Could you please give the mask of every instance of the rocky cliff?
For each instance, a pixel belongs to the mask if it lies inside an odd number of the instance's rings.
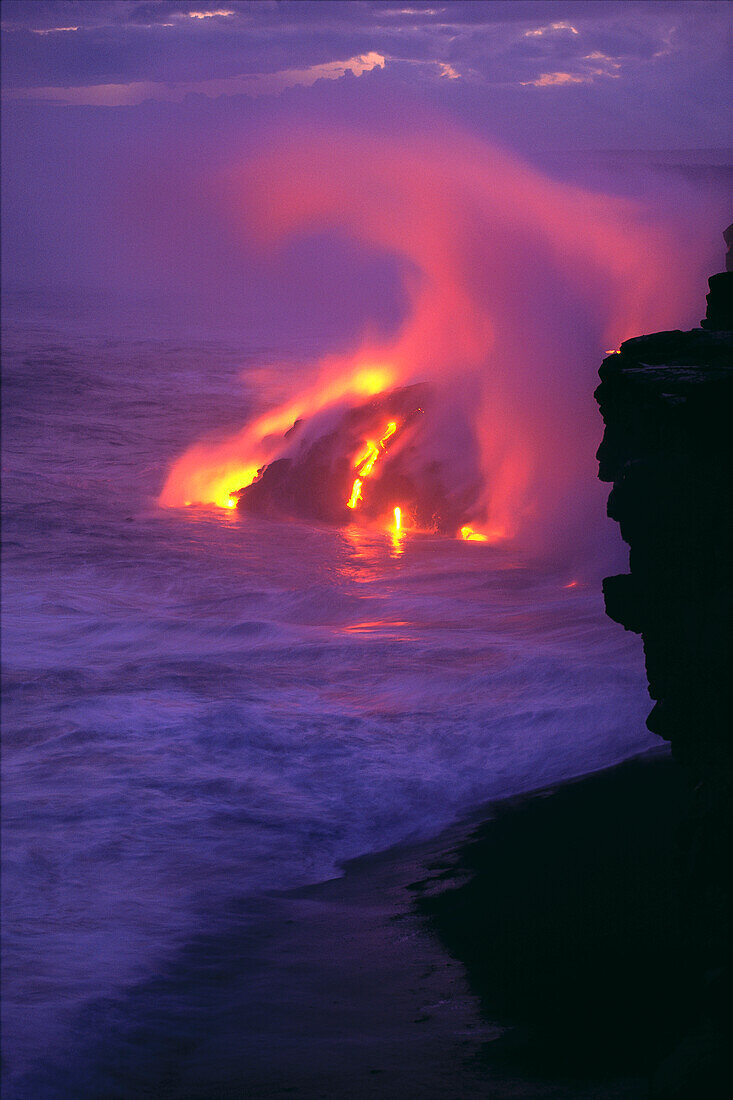
[[[614,483],[607,506],[630,549],[629,573],[604,580],[605,606],[610,617],[643,637],[650,694],[655,703],[648,719],[649,729],[672,744],[673,755],[688,774],[693,795],[686,836],[683,840],[689,948],[701,979],[698,1025],[661,1074],[657,1095],[686,1096],[708,1078],[711,1086],[722,1072],[721,1059],[730,1022],[733,802],[733,331],[733,270],[711,277],[707,315],[699,329],[656,333],[629,340],[603,362],[596,396],[606,427],[598,454],[600,479]]]
[[[493,806],[490,816],[420,881],[412,883],[417,905],[452,956],[460,961],[486,1020],[501,1029],[483,1051],[498,1097],[581,1097],[585,1099],[717,1100],[731,1091],[731,857],[733,833],[733,675],[731,668],[733,537],[733,334],[730,330],[732,271],[711,278],[706,324],[690,332],[664,332],[631,339],[604,361],[597,396],[606,426],[600,453],[600,477],[613,483],[608,506],[630,548],[630,572],[604,581],[607,610],[613,619],[642,634],[653,706],[648,725],[671,744],[673,759],[662,749],[585,778]]]

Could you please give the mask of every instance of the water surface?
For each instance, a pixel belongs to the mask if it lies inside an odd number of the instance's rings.
[[[27,1083],[43,1062],[63,1066],[79,1056],[78,1023],[92,1007],[149,979],[203,928],[221,925],[234,902],[333,876],[343,860],[414,837],[428,836],[491,797],[513,793],[607,765],[653,743],[643,724],[648,706],[639,641],[606,619],[597,585],[531,567],[507,550],[422,536],[406,537],[398,548],[386,534],[247,519],[219,511],[164,512],[154,504],[170,460],[206,431],[230,431],[288,391],[304,349],[251,347],[242,333],[172,335],[161,325],[107,321],[62,301],[28,295],[11,297],[6,308],[3,466],[4,860],[4,1028],[8,1081],[14,1096],[44,1094]]]

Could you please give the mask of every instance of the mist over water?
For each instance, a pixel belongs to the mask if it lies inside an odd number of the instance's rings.
[[[320,238],[321,253],[341,237],[395,261],[403,311],[394,331],[379,331],[379,311],[326,355],[304,365],[285,402],[214,444],[198,441],[173,463],[159,500],[166,506],[217,501],[250,482],[259,468],[293,448],[282,438],[297,418],[307,421],[338,402],[349,404],[404,384],[429,382],[435,393],[413,461],[439,465],[451,487],[470,496],[478,483],[478,500],[464,520],[477,523],[496,541],[509,538],[544,561],[594,554],[603,496],[593,474],[598,422],[592,398],[594,363],[630,336],[683,323],[703,285],[707,250],[702,227],[715,204],[709,194],[688,199],[683,217],[673,200],[683,200],[684,187],[671,178],[657,188],[645,173],[630,173],[624,194],[614,193],[608,172],[580,185],[577,165],[561,179],[453,125],[436,120],[420,135],[330,127],[283,127],[246,158],[234,157],[207,181],[208,202],[229,226],[232,240],[276,264],[295,240]],[[317,262],[303,263],[301,275],[306,283]],[[334,302],[334,313],[351,292],[347,288]]]
[[[607,620],[594,576],[533,566],[514,550],[408,533],[398,550],[384,532],[258,521],[215,509],[162,510],[155,502],[172,455],[213,428],[228,432],[290,393],[304,353],[316,358],[326,345],[255,346],[240,334],[188,333],[184,340],[76,299],[9,296],[5,315],[3,521],[5,1034],[8,1081],[17,1095],[57,1095],[36,1076],[41,1063],[62,1068],[85,1056],[81,1027],[91,1007],[111,997],[124,1018],[127,992],[143,983],[202,929],[224,928],[233,903],[335,875],[342,860],[410,838],[429,836],[484,801],[609,764],[654,742],[643,726],[648,706],[639,641]]]
[[[436,833],[487,801],[598,768],[656,743],[644,726],[649,708],[640,640],[604,617],[599,579],[627,562],[594,461],[603,426],[593,397],[601,357],[627,337],[668,327],[692,328],[704,312],[705,279],[722,265],[721,229],[729,222],[731,155],[720,147],[727,29],[722,4],[484,4],[439,6],[374,4],[17,4],[2,5],[3,495],[3,1097],[18,1100],[153,1096],[170,1100],[239,1096],[258,1059],[265,1077],[282,1056],[293,962],[310,965],[302,920],[292,921],[294,952],[281,951],[283,920],[312,903],[282,892],[338,874],[344,859]],[[293,508],[282,523],[236,513],[231,495],[275,456],[307,460],[325,438],[336,442],[309,478],[334,509]],[[357,456],[377,451],[353,523],[345,523]],[[295,1058],[323,1047],[297,1017],[312,988],[293,1001]],[[390,406],[389,390],[421,385],[419,414]],[[455,535],[467,524],[487,542],[435,537],[434,527]],[[402,536],[387,529],[394,505],[405,509]],[[371,1004],[358,982],[354,997],[362,1020]],[[292,500],[305,501],[296,462]],[[367,1033],[350,1036],[372,1058]],[[383,404],[354,410],[379,393]]]
[[[657,742],[644,728],[648,705],[640,641],[605,618],[598,578],[623,566],[625,553],[609,521],[593,455],[603,430],[592,396],[601,355],[621,338],[668,325],[691,326],[703,312],[704,276],[715,269],[722,204],[710,179],[641,170],[615,176],[607,165],[546,163],[544,174],[460,133],[444,140],[429,129],[410,150],[397,137],[279,135],[246,155],[231,141],[209,174],[164,143],[157,168],[148,149],[140,179],[89,191],[82,235],[48,239],[42,259],[50,279],[88,276],[99,292],[29,290],[6,297],[3,366],[4,1028],[8,1095],[37,1098],[105,1094],[97,1063],[126,1064],[140,1004],[150,1002],[149,1032],[174,1053],[181,1034],[197,1032],[198,987],[186,970],[168,994],[167,1024],[156,1007],[155,980],[204,935],[237,938],[267,895],[338,874],[344,859],[431,834],[487,801],[605,766]],[[409,530],[397,541],[383,528],[265,521],[217,507],[183,508],[188,492],[173,477],[184,454],[200,472],[212,456],[245,464],[268,423],[275,450],[296,415],[312,416],[306,439],[352,402],[351,380],[377,367],[382,387],[428,381],[435,395],[420,456],[440,459],[459,481],[482,470],[484,520],[516,538],[472,544]],[[34,260],[18,231],[7,252]],[[97,1062],[90,1052],[103,1036],[109,1046]],[[142,136],[127,135],[128,165]],[[138,1070],[149,1083],[153,1062]]]

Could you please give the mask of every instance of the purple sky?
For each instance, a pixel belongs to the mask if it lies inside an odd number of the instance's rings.
[[[337,125],[409,133],[454,124],[549,167],[551,154],[595,150],[706,150],[703,160],[724,164],[730,131],[730,4],[701,2],[572,2],[468,2],[300,2],[140,2],[136,0],[4,0],[2,7],[4,270],[7,282],[82,285],[144,290],[207,280],[213,298],[214,273],[225,265],[242,287],[248,278],[247,256],[234,253],[208,195],[190,199],[219,168],[251,153],[285,126]],[[344,242],[316,275],[325,302],[354,268],[354,254]],[[252,317],[274,291],[264,270],[248,292]],[[397,308],[388,270],[371,280],[383,311]],[[293,262],[292,285],[301,280],[307,245]],[[287,262],[277,277],[290,309]],[[360,278],[370,280],[362,255]]]
[[[398,110],[400,88],[470,116],[483,112],[495,129],[537,135],[537,120],[545,126],[544,141],[578,147],[655,148],[717,146],[726,143],[726,121],[730,121],[730,5],[726,3],[553,0],[549,2],[388,2],[269,0],[186,3],[127,0],[3,0],[3,97],[81,105],[134,105],[145,99],[182,101],[189,93],[221,98],[283,95],[291,87],[312,87],[326,79],[337,82],[344,99],[377,94],[396,97],[392,108]]]
[[[599,493],[592,478],[598,426],[592,395],[594,365],[608,348],[635,332],[696,325],[703,313],[706,277],[723,266],[722,229],[730,222],[729,4],[698,2],[439,2],[176,2],[3,0],[2,128],[3,272],[5,287],[32,290],[21,302],[55,302],[45,290],[60,291],[70,315],[113,330],[117,321],[176,335],[225,332],[267,362],[292,352],[293,392],[307,392],[317,373],[329,382],[358,375],[360,359],[388,364],[396,380],[432,378],[477,408],[489,514],[508,530],[529,522],[567,527],[568,467],[577,472],[574,513],[582,523],[581,492]],[[320,381],[307,412],[316,410],[328,385]],[[435,432],[435,445],[452,445],[452,433]],[[241,467],[239,437],[227,457]],[[309,369],[322,353],[336,358]]]

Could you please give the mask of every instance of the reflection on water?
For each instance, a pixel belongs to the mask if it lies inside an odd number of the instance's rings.
[[[242,352],[211,342],[185,348],[165,340],[137,341],[82,335],[65,321],[8,324],[4,370],[4,655],[5,1033],[11,1076],[36,1063],[52,1044],[62,1051],[74,1019],[88,1006],[146,975],[203,923],[220,920],[234,896],[252,896],[333,875],[343,859],[437,830],[479,802],[615,761],[650,742],[643,725],[647,704],[637,640],[607,622],[597,590],[533,571],[489,543],[442,540],[401,527],[331,529],[247,519],[226,510],[159,510],[154,504],[169,459],[212,424],[233,420],[233,395],[241,395]]]

